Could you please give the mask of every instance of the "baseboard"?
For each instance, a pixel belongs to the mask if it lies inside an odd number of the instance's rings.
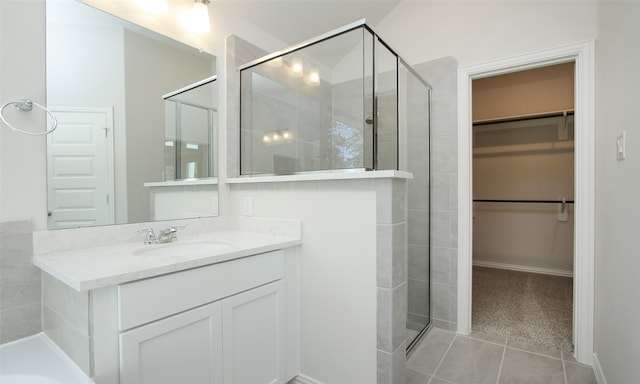
[[[478,260],[474,260],[472,265],[477,266],[484,267],[501,269],[517,271],[550,275],[568,277],[573,277],[573,271],[568,271],[535,267],[526,266],[510,264],[502,263],[498,263]]]
[[[307,376],[302,374],[299,374],[287,383],[288,384],[323,384],[323,383]]]
[[[593,366],[594,373],[596,377],[596,380],[598,384],[607,384],[607,382],[603,372],[598,358],[596,353],[594,353]]]

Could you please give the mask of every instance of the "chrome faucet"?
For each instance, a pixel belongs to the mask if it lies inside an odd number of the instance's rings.
[[[177,240],[177,228],[172,226],[162,230],[156,235],[153,229],[151,228],[143,230],[139,232],[145,232],[145,237],[144,244],[148,245],[152,244],[156,244],[167,243],[174,241],[172,240]]]
[[[165,229],[160,231],[156,238],[156,242],[159,243],[166,243],[174,241],[172,240],[177,240],[177,228],[172,226],[170,226]]]

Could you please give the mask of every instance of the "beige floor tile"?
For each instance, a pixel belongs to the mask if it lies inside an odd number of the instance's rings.
[[[430,379],[431,379],[431,376],[421,372],[410,369],[407,369],[406,380],[406,384],[428,384]]]
[[[455,333],[434,327],[416,347],[407,364],[407,384],[496,384],[598,384],[591,366],[578,363],[570,353],[493,337],[493,336],[473,333],[469,336],[456,335]]]
[[[565,362],[578,363],[573,353],[572,352],[564,351],[563,349],[562,353],[563,359]]]
[[[435,377],[433,377],[432,381],[428,384],[457,384],[455,383],[450,381]]]
[[[510,348],[506,348],[505,354],[498,384],[564,384],[564,372],[561,360],[551,358]]]
[[[507,342],[507,347],[518,349],[558,359],[562,359],[562,354],[560,350],[541,346],[533,345],[517,341],[509,340]]]
[[[504,347],[494,344],[466,337],[456,337],[450,349],[442,363],[435,373],[435,376],[461,384],[473,384],[496,383]]]
[[[592,366],[576,363],[571,363],[565,362],[565,369],[567,381],[567,384],[597,384],[596,378]]]
[[[436,328],[432,328],[424,338],[411,355],[407,363],[408,368],[427,374],[433,374],[447,351],[456,334]]]
[[[474,331],[468,336],[475,339],[489,342],[497,344],[504,345],[506,342],[506,337],[497,335],[493,335],[480,332],[476,332]]]

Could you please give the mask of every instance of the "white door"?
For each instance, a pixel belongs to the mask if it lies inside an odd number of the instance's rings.
[[[120,339],[120,384],[174,384],[178,383],[199,384],[222,384],[222,337],[221,302],[216,302],[139,327],[121,334]]]
[[[284,296],[283,281],[280,280],[233,296],[223,301],[224,357],[224,384],[284,384]]]
[[[114,224],[114,205],[113,192],[114,186],[112,137],[113,127],[112,110],[108,108],[50,108],[58,121],[58,128],[47,138],[48,189],[49,229],[68,228],[84,226]]]

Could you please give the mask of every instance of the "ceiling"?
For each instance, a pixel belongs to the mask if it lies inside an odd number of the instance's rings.
[[[248,21],[289,45],[293,45],[359,20],[366,19],[368,25],[374,27],[399,4],[401,0],[212,0],[212,6],[221,8]]]

